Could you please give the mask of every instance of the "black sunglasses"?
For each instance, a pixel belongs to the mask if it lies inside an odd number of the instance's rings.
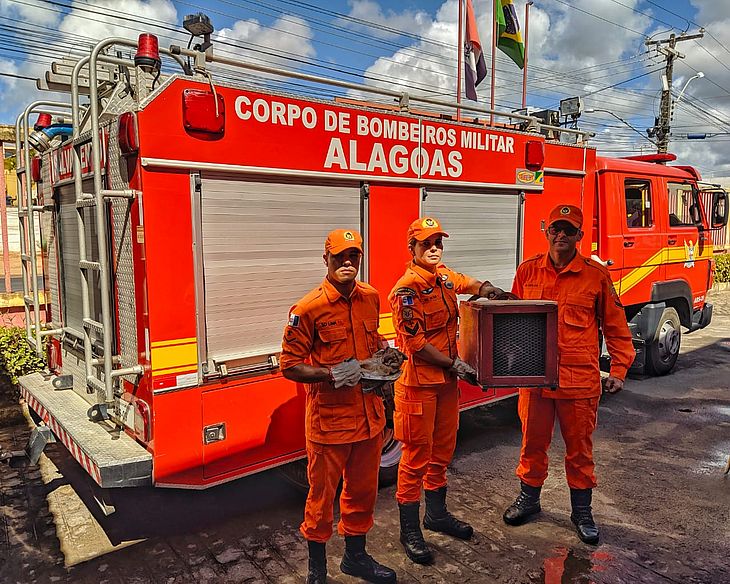
[[[579,232],[579,228],[569,224],[565,224],[561,226],[553,225],[548,226],[548,234],[555,236],[561,232],[565,233],[565,235],[570,237],[574,236]]]

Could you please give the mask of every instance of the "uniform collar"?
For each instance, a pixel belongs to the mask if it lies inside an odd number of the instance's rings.
[[[576,249],[576,254],[569,264],[560,272],[580,272],[585,262],[585,258]],[[547,269],[556,270],[551,260],[548,252],[545,252],[541,265],[542,268]]]
[[[437,268],[436,272],[431,272],[422,267],[415,263],[415,261],[411,261],[409,265],[409,269],[426,283],[429,287],[433,287],[438,280],[439,273]]]
[[[347,301],[355,296],[358,292],[360,286],[360,282],[358,281],[355,282],[355,286],[349,298],[342,295],[328,279],[329,278],[325,277],[323,283],[322,287],[327,298],[330,303],[333,304],[341,298]]]

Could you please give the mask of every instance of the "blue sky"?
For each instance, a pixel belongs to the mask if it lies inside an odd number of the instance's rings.
[[[1,25],[8,41],[0,51],[0,123],[12,123],[27,100],[39,98],[29,77],[41,76],[55,58],[79,55],[93,40],[113,35],[131,38],[160,24],[161,45],[188,40],[174,31],[187,13],[206,11],[217,28],[218,52],[325,75],[450,98],[456,93],[457,0],[327,0],[190,0],[0,0]],[[561,98],[583,94],[588,107],[611,111],[583,115],[580,125],[597,133],[594,143],[606,152],[621,155],[653,146],[639,134],[652,124],[659,101],[661,57],[644,46],[647,37],[659,38],[704,26],[708,33],[703,40],[681,43],[679,49],[687,56],[675,65],[675,97],[690,77],[702,70],[704,77],[693,80],[675,109],[673,149],[688,161],[699,165],[705,174],[730,174],[730,124],[730,1],[714,0],[537,0],[531,10],[528,106],[554,109]],[[521,72],[505,57],[498,52],[496,101],[502,110],[519,107]],[[490,0],[473,0],[485,52],[489,54],[491,22]],[[702,142],[688,142],[685,135],[703,131],[716,135]],[[488,81],[478,88],[480,102],[489,103]],[[524,0],[514,0],[519,17],[524,14]]]

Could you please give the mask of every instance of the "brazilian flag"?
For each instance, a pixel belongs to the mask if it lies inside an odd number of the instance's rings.
[[[497,46],[501,50],[515,62],[519,68],[524,69],[524,45],[516,12],[512,0],[499,0],[496,12],[498,32]]]

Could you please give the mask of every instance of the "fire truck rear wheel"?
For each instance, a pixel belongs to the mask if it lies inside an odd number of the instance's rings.
[[[678,358],[681,342],[681,325],[677,311],[672,307],[664,309],[652,342],[648,345],[646,365],[647,373],[658,376],[668,374],[673,368]]]

